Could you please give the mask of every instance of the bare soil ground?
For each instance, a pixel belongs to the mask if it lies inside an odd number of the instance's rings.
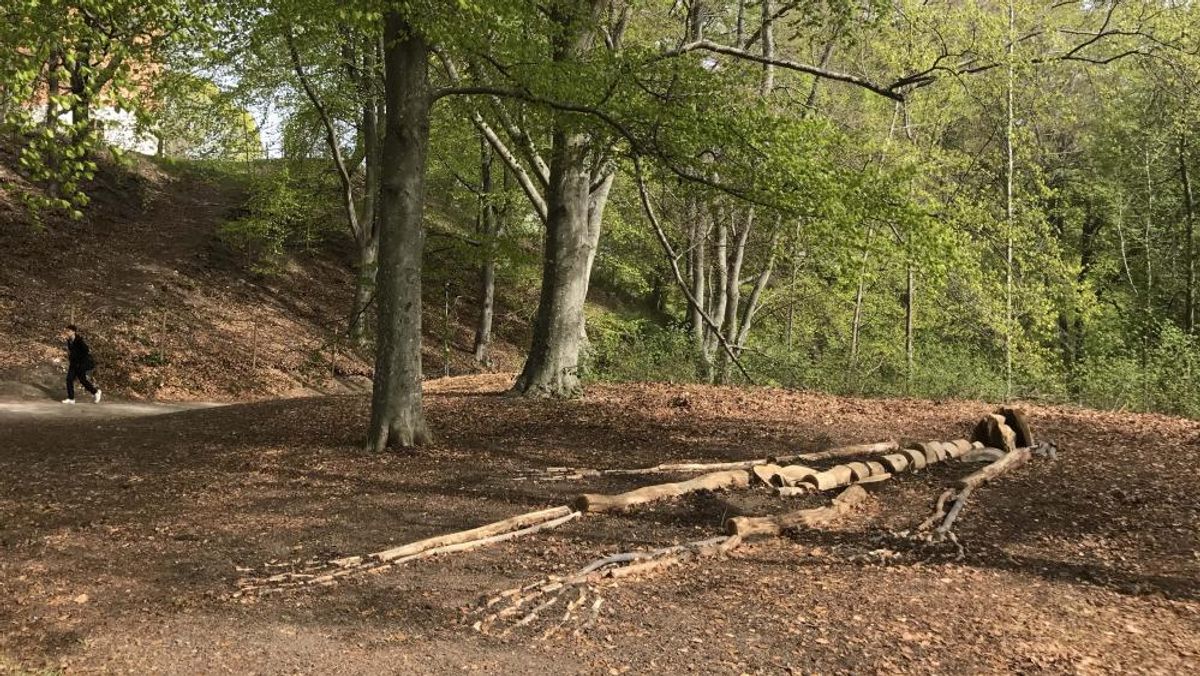
[[[362,553],[566,502],[579,491],[612,492],[660,480],[646,476],[543,483],[512,481],[518,470],[548,466],[635,467],[670,461],[740,459],[860,441],[959,437],[991,406],[982,403],[852,399],[777,390],[665,386],[595,386],[578,402],[528,401],[501,395],[505,377],[478,376],[429,383],[428,409],[438,443],[411,454],[367,455],[358,450],[367,411],[363,397],[345,396],[252,403],[134,418],[0,418],[0,671],[224,673],[372,673],[474,671],[517,673],[1006,673],[1195,673],[1200,667],[1200,502],[1193,472],[1200,457],[1200,423],[1164,417],[1027,406],[1038,434],[1059,444],[1058,461],[1037,460],[976,494],[955,528],[967,551],[961,562],[940,548],[915,547],[889,534],[924,519],[940,489],[970,469],[952,465],[887,482],[874,490],[871,505],[828,530],[745,544],[726,559],[696,562],[601,589],[606,602],[596,625],[542,642],[543,621],[501,637],[472,631],[470,610],[485,594],[577,568],[602,555],[715,536],[726,516],[778,512],[817,501],[782,503],[761,489],[691,496],[618,514],[586,516],[554,530],[475,551],[421,561],[331,587],[232,599],[241,569]]]

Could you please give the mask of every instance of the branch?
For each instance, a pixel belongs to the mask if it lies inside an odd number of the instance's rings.
[[[770,58],[741,49],[718,44],[706,39],[701,39],[683,45],[663,55],[665,57],[674,57],[693,51],[705,51],[729,56],[766,65],[804,73],[818,77],[852,84],[896,101],[904,101],[904,94],[896,90],[896,86],[884,86],[858,76],[785,59]]]
[[[715,336],[728,356],[738,368],[749,384],[754,385],[754,381],[714,321],[701,306],[687,285],[679,268],[677,255],[674,251],[651,205],[642,170],[640,159],[635,155],[633,159],[641,204],[669,260],[675,280],[688,301],[690,307],[699,314]]]
[[[318,114],[326,133],[326,141],[332,154],[342,187],[349,224],[353,235],[357,241],[362,235],[354,204],[352,180],[339,147],[336,130],[328,113],[311,84],[304,70],[293,35],[289,27],[285,34],[286,42],[293,67],[305,93]]]
[[[543,224],[548,220],[548,206],[542,193],[525,167],[486,121],[477,109],[473,109],[471,113],[472,122],[508,167],[532,205]],[[450,81],[456,84],[461,82],[461,77],[453,63],[443,50],[433,49],[440,59]],[[431,102],[455,92],[456,88],[444,88],[432,93]]]

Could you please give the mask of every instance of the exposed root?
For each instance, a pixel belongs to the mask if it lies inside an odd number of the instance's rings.
[[[1052,443],[1044,442],[1035,447],[1021,447],[1005,453],[1000,451],[996,460],[959,481],[957,487],[948,489],[939,496],[932,514],[911,531],[903,534],[909,537],[929,543],[951,542],[956,546],[960,560],[966,553],[952,530],[954,525],[976,489],[995,480],[1004,474],[1027,463],[1033,457],[1056,458],[1056,449]],[[996,451],[996,449],[982,449],[986,451]]]
[[[573,622],[584,622],[575,630],[577,634],[591,627],[598,619],[603,602],[598,589],[604,582],[657,571],[689,561],[723,555],[740,545],[742,539],[737,535],[717,537],[649,551],[625,552],[598,559],[569,576],[548,576],[535,582],[500,592],[480,602],[469,615],[477,617],[472,626],[481,633],[492,633],[497,625],[506,625],[499,635],[506,636],[516,629],[531,625],[548,610],[568,598],[562,616],[538,637],[542,640],[549,639]],[[589,611],[580,611],[591,598]]]
[[[237,599],[250,594],[264,594],[298,588],[331,585],[348,576],[367,573],[376,573],[403,563],[432,556],[470,550],[520,537],[559,526],[579,517],[581,513],[564,506],[528,513],[476,528],[434,537],[364,556],[345,557],[324,562],[314,561],[301,569],[269,575],[242,578],[238,582],[238,590],[230,596]]]

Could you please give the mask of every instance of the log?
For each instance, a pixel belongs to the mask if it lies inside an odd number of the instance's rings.
[[[977,425],[973,433],[972,440],[980,442],[985,446],[996,448],[1009,452],[1017,448],[1015,432],[1007,424],[1003,416],[996,414],[990,414],[982,419]]]
[[[823,451],[798,455],[795,459],[807,461],[816,461],[883,454],[899,449],[897,441],[892,440],[882,442],[845,446]]]
[[[868,494],[861,486],[852,485],[835,497],[829,506],[796,511],[779,515],[762,517],[739,517],[728,519],[725,524],[727,534],[744,537],[759,536],[777,536],[786,531],[802,528],[815,528],[826,525],[837,517],[850,511],[867,499]]]
[[[910,470],[914,472],[925,468],[927,464],[926,457],[922,451],[913,449],[905,449],[901,452],[909,459]]]
[[[1028,462],[1032,454],[1032,449],[1028,447],[1022,447],[1006,453],[999,459],[962,479],[958,484],[961,489],[976,488],[993,480],[997,477]]]
[[[750,472],[743,470],[732,470],[710,473],[687,481],[654,485],[615,495],[591,494],[581,494],[574,499],[574,506],[581,512],[599,512],[610,511],[702,490],[717,490],[729,488],[746,488],[750,482]]]
[[[876,476],[889,473],[882,463],[875,461],[868,461],[866,464],[870,470],[871,476]]]
[[[861,462],[853,462],[848,464],[845,466],[849,467],[854,481],[860,481],[869,478],[871,475],[870,467],[866,464]]]
[[[936,446],[936,442],[924,442],[919,444],[917,449],[924,453],[926,464],[927,466],[936,464],[940,461]]]
[[[817,491],[823,491],[842,486],[847,485],[853,481],[853,473],[851,469],[848,465],[837,465],[827,470],[818,473],[804,479],[804,483],[811,484]]]
[[[682,463],[662,464],[647,468],[599,470],[600,475],[632,475],[666,473],[711,473],[719,471],[725,471],[743,469],[749,469],[755,466],[770,462],[769,457],[749,460],[712,463]]]
[[[773,485],[777,475],[783,468],[777,464],[771,463],[757,465],[750,469],[752,473],[759,483],[769,485]]]
[[[778,470],[772,480],[772,484],[776,486],[794,486],[819,472],[815,469],[801,465],[789,465]]]
[[[472,529],[429,538],[372,554],[369,557],[380,562],[387,562],[417,554],[429,550],[489,538],[506,532],[524,529],[534,525],[560,518],[571,514],[572,510],[566,505],[520,515]],[[351,559],[342,559],[338,561],[348,561]]]
[[[911,462],[908,456],[904,454],[897,453],[883,456],[882,461],[887,470],[893,473],[900,473],[907,470]]]
[[[1006,423],[1015,433],[1015,444],[1019,447],[1033,447],[1037,445],[1026,416],[1022,409],[1009,407],[1002,407],[996,412],[1004,418]]]
[[[456,543],[425,550],[408,556],[392,559],[391,563],[398,564],[439,554],[450,553],[469,550],[519,537],[559,526],[581,516],[581,511],[572,511],[563,516],[524,528],[471,541]]]
[[[952,443],[940,441],[934,442],[934,446],[935,452],[937,455],[939,463],[948,460],[951,456],[950,451],[953,447]]]
[[[948,443],[947,451],[950,457],[955,459],[960,458],[972,450],[973,446],[971,442],[965,439],[958,439]]]
[[[820,491],[814,484],[804,482],[792,487],[780,487],[775,490],[778,497],[802,497]],[[852,481],[850,485],[863,485],[881,482],[892,478],[892,474],[885,472],[878,475],[873,475],[867,478],[856,481]]]
[[[964,463],[978,463],[982,462],[989,463],[998,460],[1004,456],[1004,452],[998,449],[992,448],[980,448],[972,450],[960,458],[960,461]]]

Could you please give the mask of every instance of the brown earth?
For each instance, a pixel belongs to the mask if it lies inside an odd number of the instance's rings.
[[[241,569],[367,552],[565,502],[579,491],[610,492],[656,481],[645,476],[542,483],[512,480],[518,470],[549,466],[634,467],[669,461],[739,459],[860,441],[959,437],[991,407],[983,403],[853,399],[777,390],[654,385],[594,386],[581,401],[545,402],[501,396],[506,377],[478,376],[429,383],[428,409],[438,442],[412,454],[367,455],[359,450],[367,409],[362,396],[343,396],[251,403],[138,418],[0,419],[0,669],[148,673],[374,673],[473,671],[516,673],[955,673],[1194,673],[1200,666],[1200,503],[1192,471],[1200,457],[1200,423],[1153,415],[1113,414],[1029,405],[1036,432],[1059,445],[1058,461],[1039,459],[976,494],[955,527],[967,555],[961,562],[942,548],[916,547],[890,533],[920,522],[943,487],[970,469],[952,464],[873,488],[872,504],[830,530],[745,544],[723,560],[707,560],[605,586],[600,620],[585,630],[541,642],[542,620],[502,638],[473,631],[471,609],[483,595],[570,570],[606,554],[715,536],[725,517],[820,503],[818,497],[783,504],[762,489],[695,495],[618,514],[586,516],[557,529],[484,549],[420,561],[325,588],[232,599]]]

